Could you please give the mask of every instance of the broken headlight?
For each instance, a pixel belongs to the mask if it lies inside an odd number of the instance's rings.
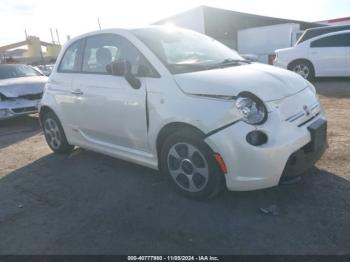
[[[264,104],[259,98],[252,94],[247,92],[243,92],[237,97],[235,106],[242,116],[242,120],[247,123],[253,125],[258,125],[262,124],[266,121],[267,117],[267,110]]]

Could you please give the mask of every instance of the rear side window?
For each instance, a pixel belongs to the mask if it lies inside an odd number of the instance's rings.
[[[316,28],[306,30],[302,36],[299,39],[297,43],[298,44],[315,37],[320,36],[320,35],[339,31],[350,30],[350,25],[346,25],[342,26],[327,26]]]
[[[65,52],[64,56],[61,60],[58,71],[61,72],[76,72],[80,71],[80,62],[79,64],[80,59],[79,58],[81,50],[81,45],[82,41],[78,41],[69,46]]]
[[[347,34],[339,34],[322,38],[317,40],[313,41],[310,46],[315,48],[316,47],[350,47],[350,33],[345,33]]]

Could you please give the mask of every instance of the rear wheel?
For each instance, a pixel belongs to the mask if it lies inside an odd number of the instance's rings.
[[[203,139],[188,132],[177,132],[166,139],[161,151],[161,168],[163,172],[166,175],[169,182],[176,190],[187,197],[196,198],[207,198],[215,195],[223,189],[224,179],[223,175],[214,159],[214,153],[210,148],[203,140]]]
[[[56,115],[52,112],[48,112],[43,116],[42,121],[43,129],[46,141],[50,148],[56,153],[66,153],[71,152],[74,147],[68,143],[61,124]]]
[[[296,61],[292,63],[289,67],[290,70],[300,75],[304,78],[310,81],[314,79],[315,78],[315,74],[314,69],[311,63],[307,61],[299,60],[301,61]]]

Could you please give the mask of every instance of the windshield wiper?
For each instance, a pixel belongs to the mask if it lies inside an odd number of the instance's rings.
[[[236,65],[240,63],[252,64],[251,63],[251,62],[247,60],[239,59],[226,59],[222,61],[223,62],[218,63],[211,67],[212,68],[217,68],[229,66]]]

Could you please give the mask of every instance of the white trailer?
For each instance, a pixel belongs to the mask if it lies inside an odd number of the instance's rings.
[[[251,55],[256,56],[259,62],[266,63],[270,63],[276,49],[286,48],[294,45],[299,37],[301,36],[302,32],[299,24],[291,23],[285,23],[287,24],[282,24],[267,26],[244,29],[238,31],[237,39],[238,45],[238,52],[243,55]]]

